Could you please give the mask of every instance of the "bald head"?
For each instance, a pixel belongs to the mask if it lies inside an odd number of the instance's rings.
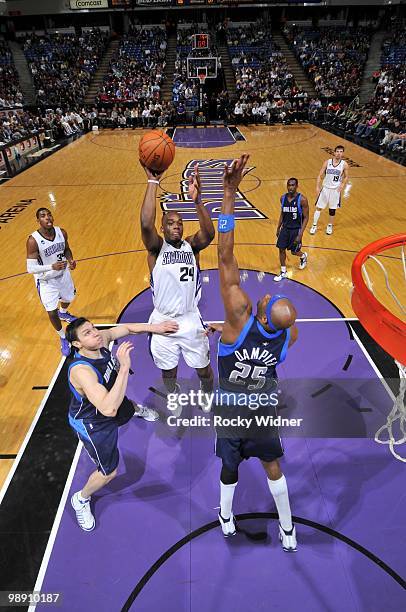
[[[275,330],[290,328],[295,322],[297,314],[295,307],[289,299],[285,298],[275,300],[271,307],[270,314],[271,323]],[[273,331],[269,325],[267,315],[267,308],[272,296],[268,294],[257,303],[257,319],[267,331]]]
[[[289,299],[285,298],[278,300],[272,305],[271,310],[271,321],[275,329],[285,329],[291,327],[295,322],[297,314],[295,308]]]

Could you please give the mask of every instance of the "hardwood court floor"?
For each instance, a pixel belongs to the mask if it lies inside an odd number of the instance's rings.
[[[36,229],[35,210],[42,205],[53,210],[56,224],[66,228],[78,267],[73,274],[78,293],[71,309],[74,314],[86,316],[96,323],[115,322],[120,312],[134,295],[148,286],[148,271],[139,229],[139,213],[145,186],[145,176],[137,161],[137,151],[141,130],[90,133],[0,187],[1,213],[22,200],[35,199],[26,209],[0,228],[0,302],[1,312],[0,335],[0,456],[17,453],[44,394],[44,389],[32,390],[48,385],[60,360],[59,342],[39,301],[32,276],[25,274],[25,244],[28,235]],[[400,232],[405,226],[405,215],[401,197],[405,190],[406,171],[400,166],[311,125],[241,128],[247,140],[228,147],[205,149],[177,148],[176,158],[163,183],[165,190],[179,193],[179,182],[186,163],[192,159],[231,159],[243,152],[251,153],[250,165],[254,167],[242,184],[242,190],[252,204],[269,218],[260,220],[245,220],[238,223],[236,233],[236,252],[240,267],[276,273],[279,268],[275,231],[279,213],[279,197],[285,190],[286,180],[293,175],[299,179],[299,190],[309,198],[312,219],[317,174],[323,161],[332,155],[326,149],[342,143],[345,147],[345,156],[350,159],[350,184],[332,236],[325,235],[327,213],[322,214],[317,235],[311,236],[306,231],[304,243],[309,254],[309,267],[303,271],[297,270],[297,260],[288,262],[292,277],[322,293],[347,316],[353,316],[350,301],[352,259],[359,249],[377,238]],[[406,298],[399,251],[382,258],[400,298]],[[201,268],[216,268],[216,247],[213,243],[201,257]],[[385,299],[382,272],[372,272],[372,279],[381,299]],[[0,464],[0,487],[12,463],[12,459],[1,459]],[[196,230],[197,223],[186,223],[186,234]],[[265,288],[272,292],[276,287]]]

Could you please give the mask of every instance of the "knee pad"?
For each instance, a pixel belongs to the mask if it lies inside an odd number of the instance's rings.
[[[329,215],[331,216],[335,216],[336,212],[336,209],[329,209]]]
[[[238,472],[237,470],[233,471],[228,469],[227,467],[223,465],[222,468],[221,472],[220,479],[223,484],[228,485],[236,484],[238,481]]]

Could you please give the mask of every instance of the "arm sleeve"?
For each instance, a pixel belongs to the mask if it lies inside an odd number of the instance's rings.
[[[44,273],[48,272],[52,270],[52,266],[51,264],[47,265],[40,265],[37,260],[33,259],[27,259],[27,272],[30,274],[37,274]]]

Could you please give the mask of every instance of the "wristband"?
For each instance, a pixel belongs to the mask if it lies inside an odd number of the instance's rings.
[[[218,220],[218,232],[222,233],[226,233],[231,231],[233,230],[235,226],[235,221],[234,216],[232,213],[231,215],[225,214],[220,214]]]
[[[148,179],[147,183],[148,182],[149,183],[153,183],[159,185],[159,181],[157,180],[152,179]]]

